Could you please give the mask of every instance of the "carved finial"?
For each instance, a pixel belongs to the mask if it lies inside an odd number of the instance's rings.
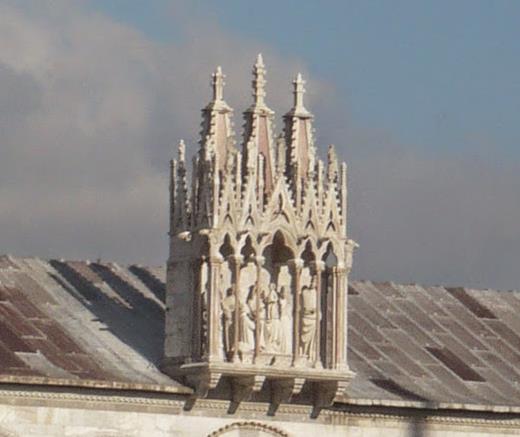
[[[303,104],[303,96],[305,92],[304,86],[305,82],[302,77],[301,73],[298,73],[295,80],[293,81],[294,89],[293,93],[294,95],[294,109],[296,112],[301,111],[306,111],[306,110]]]
[[[286,163],[286,146],[285,139],[283,134],[280,134],[277,139],[277,171],[280,175],[285,171]]]
[[[254,66],[253,71],[254,78],[253,81],[253,95],[255,102],[255,106],[264,106],[265,104],[264,99],[266,95],[265,88],[266,81],[265,78],[265,72],[266,74],[265,66],[263,60],[262,54],[261,53],[257,55],[257,60]]]
[[[260,67],[264,67],[263,58],[262,54],[260,52],[257,56],[257,60],[255,66],[255,67],[259,68]]]
[[[185,150],[186,146],[185,145],[184,140],[181,139],[178,146],[178,158],[179,162],[184,162],[185,160]]]
[[[214,101],[223,101],[223,88],[225,84],[224,80],[225,76],[222,72],[221,66],[217,66],[216,70],[212,76],[213,98]]]
[[[328,157],[328,171],[327,169],[328,177],[329,181],[334,181],[338,173],[338,162],[336,153],[334,145],[329,145],[327,157]]]

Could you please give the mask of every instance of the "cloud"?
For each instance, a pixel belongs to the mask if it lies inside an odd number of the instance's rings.
[[[97,258],[162,263],[166,257],[167,205],[167,181],[168,161],[178,140],[183,137],[194,147],[198,137],[201,109],[210,97],[209,76],[217,64],[222,65],[227,76],[226,98],[236,109],[235,118],[238,139],[241,131],[241,112],[251,102],[251,69],[257,52],[263,51],[268,67],[269,101],[274,108],[286,110],[290,107],[290,78],[304,66],[297,60],[283,58],[272,48],[228,34],[206,17],[199,17],[188,26],[184,25],[189,8],[172,7],[172,24],[184,29],[181,39],[168,44],[154,41],[130,26],[119,23],[87,7],[87,3],[62,1],[31,3],[0,1],[0,136],[1,148],[0,171],[0,250],[17,254],[50,257]]]
[[[227,75],[226,99],[235,109],[237,140],[241,133],[241,112],[251,101],[251,67],[257,52],[262,51],[268,67],[268,102],[280,115],[290,107],[290,81],[296,71],[307,72],[303,62],[280,55],[275,48],[228,32],[204,14],[196,14],[186,2],[172,2],[171,23],[179,28],[180,37],[169,43],[154,41],[133,27],[116,21],[88,7],[88,2],[52,1],[32,2],[0,1],[0,251],[19,255],[66,258],[101,258],[127,262],[164,263],[167,249],[167,165],[177,139],[184,138],[193,147],[198,139],[200,109],[209,99],[209,73],[220,63]],[[446,152],[434,154],[419,145],[402,144],[395,133],[382,132],[368,121],[366,128],[351,122],[349,103],[340,101],[332,84],[311,78],[308,85],[310,106],[316,116],[317,138],[322,146],[336,142],[341,157],[349,163],[350,187],[350,233],[361,245],[354,262],[354,277],[369,279],[518,288],[517,262],[520,257],[520,208],[519,163],[503,160],[504,154],[488,139],[471,139],[474,151],[461,156]]]

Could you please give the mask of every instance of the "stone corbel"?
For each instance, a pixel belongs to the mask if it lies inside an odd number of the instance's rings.
[[[275,378],[269,380],[269,385],[271,393],[270,404],[268,412],[268,415],[274,416],[279,407],[283,403],[288,403],[292,397],[300,393],[302,389],[305,379],[303,378]]]
[[[209,390],[215,388],[221,379],[222,373],[209,372],[196,375],[188,375],[186,378],[188,385],[194,388],[194,396],[198,398],[203,398],[207,397]]]
[[[317,418],[323,408],[330,407],[337,398],[343,395],[350,381],[315,381],[313,384],[313,409],[311,413],[311,418]]]
[[[248,400],[253,392],[254,391],[260,391],[264,381],[266,378],[258,375],[250,376],[241,376],[231,377],[230,380],[232,393],[230,405],[228,409],[228,413],[231,414],[235,413],[241,402]]]

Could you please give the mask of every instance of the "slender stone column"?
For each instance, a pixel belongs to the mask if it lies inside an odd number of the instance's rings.
[[[329,302],[331,319],[330,323],[331,331],[329,339],[330,347],[327,353],[327,366],[331,368],[336,368],[337,345],[338,341],[337,339],[338,335],[337,328],[337,278],[336,267],[332,266],[327,269],[328,279],[330,282],[330,302]]]
[[[292,364],[293,366],[297,365],[300,355],[300,336],[301,316],[300,312],[301,278],[301,273],[304,263],[302,259],[298,258],[289,261],[288,264],[292,274],[293,279],[292,284],[293,282],[293,355]]]
[[[228,259],[232,267],[233,274],[232,279],[232,283],[234,296],[235,300],[234,319],[234,334],[233,345],[234,343],[232,362],[239,362],[238,351],[239,340],[240,310],[240,270],[242,265],[243,259],[243,255],[230,255]]]
[[[315,344],[315,353],[313,365],[315,367],[322,367],[320,352],[321,350],[321,321],[322,315],[321,306],[322,284],[322,273],[326,264],[322,261],[314,261],[312,265],[316,280],[316,321]]]
[[[255,291],[255,348],[254,353],[253,362],[255,362],[260,352],[260,328],[259,324],[260,318],[260,303],[261,295],[260,297],[261,276],[262,268],[265,262],[265,257],[261,256],[254,257],[257,270],[256,278]]]
[[[335,369],[348,368],[347,359],[347,291],[347,270],[344,265],[339,264],[335,269],[335,283],[336,287],[335,291],[336,299],[336,338]]]
[[[205,284],[203,284],[202,277],[203,266],[206,259],[204,256],[198,260],[195,268],[196,282],[196,286],[194,295],[193,314],[194,325],[193,326],[193,339],[194,343],[193,352],[193,358],[197,361],[201,359],[204,348],[202,344],[203,337],[202,334],[203,329],[202,304],[203,306],[202,298],[202,294]]]
[[[215,256],[209,257],[208,261],[209,289],[207,293],[208,303],[208,325],[209,361],[222,361],[223,357],[223,351],[221,348],[221,343],[219,337],[220,333],[221,319],[221,312],[220,277],[220,272],[223,259],[219,254]]]

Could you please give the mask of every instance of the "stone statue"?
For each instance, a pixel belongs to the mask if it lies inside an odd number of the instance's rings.
[[[281,340],[280,323],[279,296],[276,289],[276,284],[270,283],[268,289],[262,297],[265,305],[265,312],[266,316],[265,325],[265,338],[266,350],[270,352],[280,352]]]
[[[254,300],[254,287],[250,287],[249,293],[245,301],[239,301],[239,314],[238,349],[241,354],[246,353],[251,353],[254,349],[255,339],[255,324],[254,307],[255,309]]]
[[[293,331],[292,310],[288,298],[286,288],[282,286],[278,298],[278,303],[280,319],[280,328],[279,332],[280,336],[280,353],[285,354],[292,354],[292,329]]]
[[[300,351],[301,355],[311,359],[316,338],[316,315],[317,307],[316,309],[317,290],[315,284],[315,280],[313,279],[310,286],[304,286],[301,295],[301,314]]]
[[[223,330],[224,338],[224,351],[228,357],[233,354],[234,350],[234,339],[235,325],[234,321],[235,303],[235,296],[231,287],[226,290],[226,295],[222,301]]]

